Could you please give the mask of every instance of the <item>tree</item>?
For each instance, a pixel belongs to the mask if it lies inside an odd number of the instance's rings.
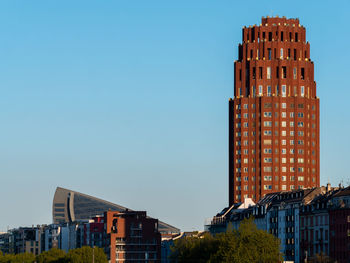
[[[189,237],[180,239],[175,241],[170,258],[171,262],[181,263],[184,262],[201,262],[216,263],[220,262],[235,263],[267,263],[278,262],[282,260],[282,256],[279,250],[280,246],[279,239],[272,235],[262,230],[258,230],[253,221],[253,217],[242,221],[238,230],[231,230],[229,227],[227,232],[218,234],[213,237],[209,234],[199,237]]]
[[[71,250],[68,252],[65,258],[67,263],[86,263],[93,262],[93,257],[94,259],[94,263],[106,263],[107,261],[107,257],[102,248],[97,247],[93,248],[86,246],[84,246],[84,247]]]
[[[186,237],[179,239],[174,242],[174,246],[171,248],[172,252],[169,259],[173,262],[179,262],[177,263],[186,262],[208,262],[212,254],[214,254],[218,247],[218,243],[214,237],[209,234],[205,234],[204,236],[196,236]]]
[[[65,262],[65,258],[66,254],[65,251],[55,248],[50,249],[52,250],[46,251],[37,256],[36,259],[37,263],[61,263]]]
[[[0,257],[0,263],[34,263],[35,261],[35,257],[33,254],[29,253],[23,253],[21,254],[14,255],[12,254],[7,254]]]

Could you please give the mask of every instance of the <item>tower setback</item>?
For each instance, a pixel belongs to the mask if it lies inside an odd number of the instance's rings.
[[[306,29],[300,25],[298,19],[274,18],[262,18],[262,23],[258,26],[243,27],[242,42],[238,48],[238,59],[234,64],[234,98],[229,100],[229,205],[251,197],[256,202],[267,193],[292,190],[319,186],[319,99],[316,95],[316,83],[314,79],[314,65],[310,58],[310,45],[306,40]]]

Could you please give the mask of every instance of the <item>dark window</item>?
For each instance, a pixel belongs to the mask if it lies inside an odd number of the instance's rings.
[[[243,70],[239,69],[239,79],[241,82],[242,78],[242,71]]]
[[[253,67],[252,74],[252,78],[255,79],[256,77],[256,69],[257,68]]]
[[[264,31],[262,35],[263,39],[265,39],[265,33]]]
[[[283,32],[281,32],[281,41],[283,41]]]
[[[253,56],[253,50],[251,48],[250,53],[250,57],[252,60]]]
[[[301,79],[304,80],[305,78],[305,70],[302,66],[301,71]]]
[[[295,33],[295,42],[298,42],[298,33]]]
[[[263,77],[262,67],[259,67],[259,79],[262,79]]]
[[[65,207],[65,204],[63,203],[55,203],[54,206],[57,207]]]
[[[294,59],[295,61],[297,56],[296,49],[294,49],[294,50]]]
[[[291,55],[291,51],[292,50],[288,49],[288,56],[290,59]]]
[[[55,208],[55,210],[53,211],[58,212],[63,212],[66,210],[63,208]]]
[[[277,65],[276,70],[276,78],[279,78],[279,67]]]
[[[271,60],[271,54],[272,56],[271,52],[272,54],[271,49],[271,48],[268,48],[268,59]]]
[[[282,69],[282,78],[286,78],[287,76],[287,70],[286,66],[283,66]]]
[[[269,41],[272,41],[272,32],[269,32]]]

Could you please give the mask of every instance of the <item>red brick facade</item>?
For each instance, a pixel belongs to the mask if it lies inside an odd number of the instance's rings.
[[[104,213],[105,223],[105,229],[109,242],[107,242],[105,248],[110,261],[108,262],[155,262],[153,263],[160,262],[161,254],[161,236],[158,230],[158,220],[146,216],[146,212],[140,211],[127,211],[125,212],[109,211]]]
[[[234,64],[234,99],[229,100],[229,203],[241,202],[247,197],[257,201],[266,194],[272,192],[319,186],[319,99],[316,95],[316,84],[314,80],[314,65],[310,58],[310,46],[306,39],[306,29],[300,25],[298,19],[289,19],[277,18],[263,18],[260,26],[243,27],[243,43],[239,45],[239,58]]]

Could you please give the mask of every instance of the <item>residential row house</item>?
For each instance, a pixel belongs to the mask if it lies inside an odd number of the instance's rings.
[[[29,227],[22,227],[0,234],[0,250],[4,253],[15,254],[27,252],[37,255],[52,248],[57,248],[67,251],[84,246],[97,247],[103,248],[110,262],[161,262],[161,234],[158,230],[158,220],[147,216],[146,212],[142,211],[107,211],[102,215],[96,216],[89,220],[70,223],[44,225],[40,225]]]
[[[219,213],[204,227],[213,234],[226,231],[228,226],[238,229],[241,221],[246,218],[253,217],[258,229],[264,230],[274,235],[280,239],[280,249],[284,256],[284,261],[295,262],[305,262],[305,260],[314,260],[318,255],[335,260],[339,263],[350,263],[350,187],[331,187],[329,184],[325,187],[319,187],[289,191],[278,192],[265,195],[262,199],[255,204],[251,199],[246,200],[242,203],[235,204]]]

